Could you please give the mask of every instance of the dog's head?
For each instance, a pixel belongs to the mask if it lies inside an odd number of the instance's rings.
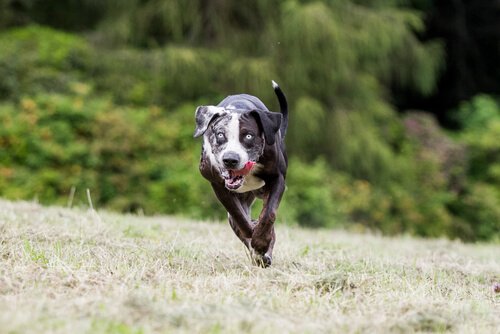
[[[281,114],[262,110],[247,110],[227,109],[222,107],[208,106],[201,106],[196,109],[196,126],[194,138],[204,135],[204,141],[203,148],[212,166],[218,169],[227,189],[236,190],[243,185],[245,176],[249,173],[262,154],[266,145],[274,145],[276,135],[279,130],[281,122]]]

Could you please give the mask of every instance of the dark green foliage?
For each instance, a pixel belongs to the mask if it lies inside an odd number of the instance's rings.
[[[0,98],[6,99],[18,99],[24,94],[33,94],[41,91],[46,92],[54,91],[61,92],[69,92],[69,84],[80,76],[79,71],[84,70],[87,64],[90,50],[86,41],[79,37],[62,32],[58,32],[44,27],[32,26],[27,28],[11,30],[0,34],[0,75],[2,79],[0,83]]]
[[[437,83],[437,88],[431,95],[424,98],[409,91],[399,91],[395,96],[397,106],[404,108],[418,108],[435,114],[444,126],[456,129],[457,125],[454,121],[454,111],[464,101],[472,99],[476,95],[484,93],[499,95],[500,91],[500,67],[497,62],[500,57],[500,48],[491,45],[497,45],[500,38],[500,26],[497,21],[500,16],[500,8],[497,2],[489,0],[477,0],[473,1],[463,0],[405,0],[406,4],[419,10],[423,10],[426,17],[425,21],[427,29],[419,33],[419,38],[424,41],[440,39],[446,47],[446,64]]]
[[[87,202],[85,191],[90,188],[93,203],[124,211],[133,211],[181,213],[196,217],[206,217],[214,214],[215,200],[205,195],[211,191],[208,185],[199,177],[196,164],[198,148],[191,135],[193,105],[187,105],[165,115],[158,107],[142,108],[121,107],[113,104],[110,100],[91,98],[87,95],[88,87],[75,84],[75,93],[68,95],[45,94],[21,100],[18,105],[4,104],[0,106],[0,119],[3,125],[0,129],[0,142],[3,148],[0,157],[2,161],[0,191],[4,196],[12,198],[36,198],[43,203],[64,202],[69,198],[70,188],[75,187],[77,196],[74,204],[83,204]]]
[[[281,221],[315,227],[349,226],[392,234],[409,233],[425,236],[446,235],[470,240],[498,238],[500,169],[498,105],[489,97],[480,97],[460,110],[463,133],[454,139],[440,129],[434,119],[422,113],[409,113],[403,120],[392,107],[389,87],[398,86],[424,95],[433,91],[444,58],[439,41],[419,42],[414,33],[424,31],[421,14],[398,7],[399,2],[361,1],[166,1],[84,1],[72,4],[87,13],[99,9],[99,15],[89,20],[46,22],[51,20],[39,3],[32,20],[75,31],[92,29],[82,36],[37,26],[4,30],[0,37],[0,195],[10,198],[36,198],[44,203],[67,203],[72,189],[76,189],[74,204],[87,203],[85,189],[89,188],[95,206],[124,211],[179,214],[199,218],[221,218],[225,215],[207,183],[198,173],[200,142],[192,138],[196,105],[217,103],[228,94],[246,92],[260,97],[271,110],[279,110],[269,80],[279,81],[290,101],[290,125],[287,141],[291,159],[285,196],[279,213]]]
[[[457,112],[457,121],[464,130],[459,137],[466,145],[470,163],[467,171],[468,179],[463,190],[449,208],[461,219],[461,224],[457,224],[456,234],[461,238],[472,240],[478,238],[486,240],[499,237],[500,231],[500,110],[500,104],[489,96],[479,95],[469,102],[463,104]]]
[[[290,163],[290,166],[287,177],[287,189],[285,193],[282,209],[286,220],[299,223],[300,225],[314,227],[331,227],[340,224],[335,218],[336,204],[333,200],[333,184],[334,176],[329,172],[327,164],[323,161],[319,160],[313,163],[306,164],[294,158]]]

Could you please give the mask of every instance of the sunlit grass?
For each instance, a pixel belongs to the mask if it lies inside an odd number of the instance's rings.
[[[491,244],[468,245],[444,240],[420,240],[407,237],[391,238],[322,230],[315,231],[278,226],[274,262],[272,268],[262,269],[252,265],[242,246],[225,223],[194,222],[170,217],[139,217],[57,208],[44,208],[33,203],[0,201],[0,333],[148,333],[152,332],[227,333],[239,332],[262,333],[434,332],[493,333],[500,328],[500,294],[493,291],[492,285],[500,280],[500,246]]]

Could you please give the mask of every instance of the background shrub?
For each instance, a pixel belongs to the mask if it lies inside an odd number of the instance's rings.
[[[37,199],[43,203],[86,204],[85,189],[90,189],[94,205],[122,211],[177,214],[198,218],[225,218],[207,182],[198,173],[200,142],[192,139],[194,109],[201,104],[216,104],[227,95],[244,92],[259,96],[272,111],[280,109],[269,82],[272,78],[280,83],[290,100],[290,126],[287,139],[290,155],[288,186],[279,215],[282,222],[314,227],[344,226],[379,231],[389,234],[408,233],[424,236],[449,236],[470,240],[499,238],[500,145],[500,111],[495,96],[481,95],[461,105],[454,120],[458,130],[453,133],[443,130],[434,118],[419,110],[398,114],[394,103],[415,96],[421,98],[434,92],[446,59],[442,41],[425,38],[425,22],[420,13],[399,2],[345,1],[252,1],[241,3],[229,1],[105,1],[64,2],[57,7],[71,14],[48,10],[55,2],[24,1],[21,9],[1,3],[0,52],[0,195],[9,198]],[[70,19],[79,11],[93,17]],[[29,25],[33,22],[52,26]]]

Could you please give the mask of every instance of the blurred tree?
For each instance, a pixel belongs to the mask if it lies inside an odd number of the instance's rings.
[[[458,123],[467,135],[457,137],[457,143],[441,130],[433,118],[413,112],[402,121],[392,103],[407,107],[415,96],[435,98],[445,60],[451,57],[448,40],[436,41],[426,29],[425,15],[414,8],[437,12],[443,8],[431,1],[388,0],[293,0],[277,1],[259,0],[239,2],[227,0],[60,0],[0,0],[0,100],[0,194],[13,198],[39,198],[45,202],[64,201],[71,186],[94,188],[96,203],[115,209],[184,214],[196,217],[213,217],[219,208],[213,197],[207,197],[208,186],[197,173],[198,143],[191,139],[194,106],[216,103],[228,94],[246,92],[260,97],[273,111],[279,108],[269,80],[278,80],[289,97],[291,116],[287,142],[292,162],[288,180],[290,189],[283,205],[285,219],[309,226],[334,226],[345,220],[388,233],[409,232],[425,236],[450,235],[466,239],[489,238],[497,233],[496,192],[491,184],[500,174],[497,161],[491,158],[497,150],[498,125],[467,128],[466,124],[493,120],[491,104],[478,99]],[[464,143],[475,152],[467,154]],[[481,203],[482,195],[491,197]]]
[[[418,33],[422,41],[440,39],[444,42],[446,53],[446,67],[437,84],[438,89],[432,94],[426,97],[412,90],[402,89],[398,85],[394,85],[394,96],[400,109],[419,109],[428,110],[434,113],[444,125],[454,128],[458,125],[454,120],[453,113],[462,101],[468,100],[478,93],[500,94],[500,67],[497,62],[500,57],[500,6],[496,0],[443,0],[439,1],[425,0],[408,0],[408,5],[424,12],[427,29]]]
[[[103,9],[106,9],[109,1],[103,1],[85,0],[81,1],[69,0],[62,1],[52,0],[0,0],[0,19],[2,27],[17,26],[33,23],[48,25],[56,28],[74,31],[83,31],[92,29],[108,13]]]

